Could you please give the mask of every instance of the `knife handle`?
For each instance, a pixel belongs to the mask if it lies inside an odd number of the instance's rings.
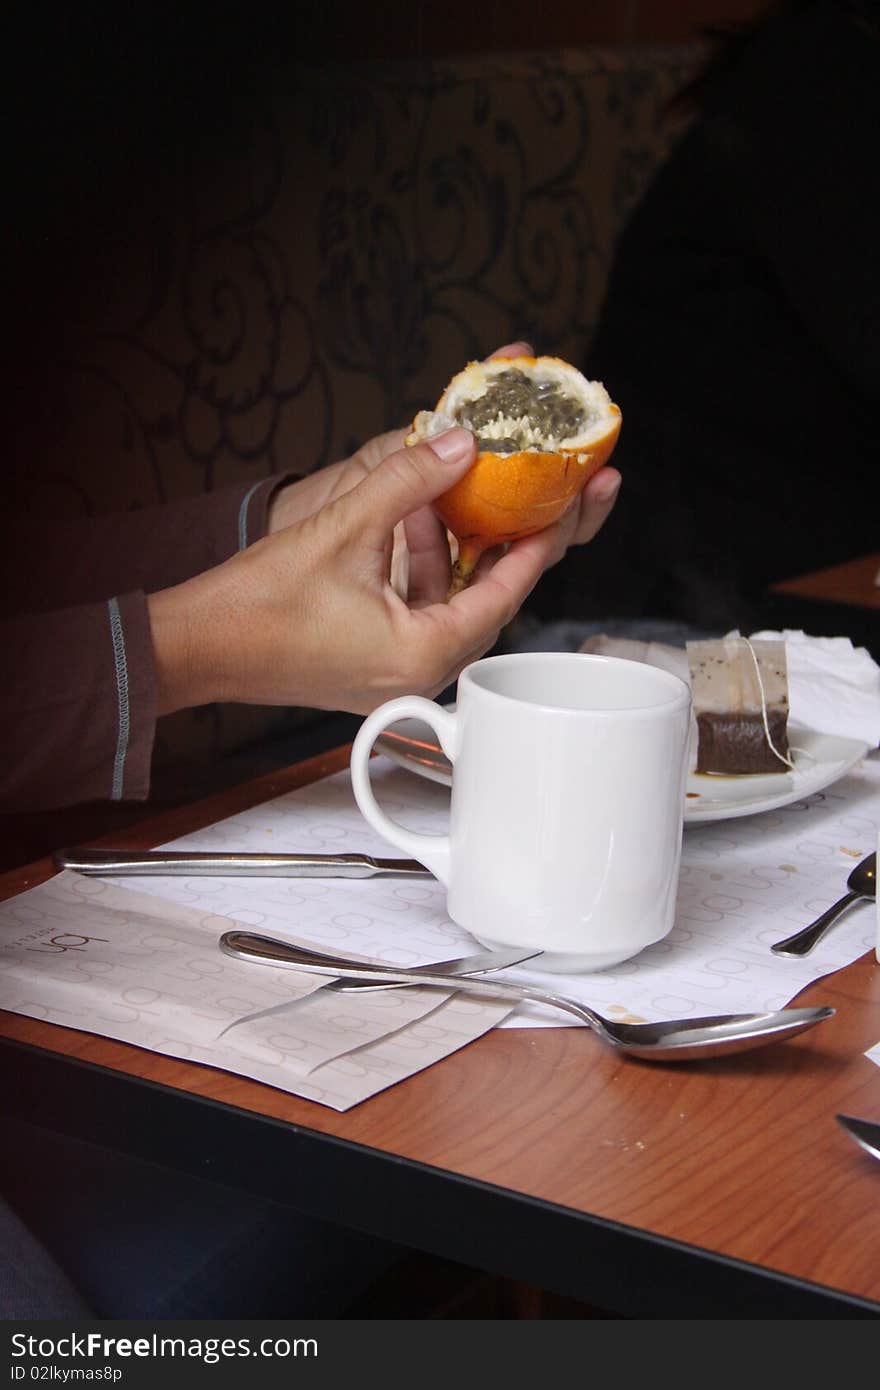
[[[412,859],[376,859],[363,854],[331,855],[189,852],[165,850],[145,851],[77,849],[55,851],[53,859],[58,868],[71,870],[87,875],[165,875],[315,877],[365,878],[389,874],[430,877],[429,871]]]

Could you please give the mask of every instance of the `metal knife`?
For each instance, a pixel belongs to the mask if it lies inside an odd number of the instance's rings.
[[[859,1118],[837,1113],[836,1118],[838,1122],[863,1149],[874,1157],[880,1158],[880,1123],[872,1122]]]
[[[146,875],[312,877],[366,878],[380,876],[432,877],[429,871],[416,860],[374,857],[364,854],[278,854],[173,851],[168,850],[134,851],[75,848],[55,851],[52,858],[58,868],[71,870],[87,875]]]

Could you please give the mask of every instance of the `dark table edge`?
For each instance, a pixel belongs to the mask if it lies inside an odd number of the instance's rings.
[[[96,1144],[239,1190],[450,1260],[567,1296],[613,1313],[635,1318],[877,1318],[879,1304],[529,1196],[293,1124],[10,1039],[0,1038],[0,1090],[5,1115],[27,1124]]]

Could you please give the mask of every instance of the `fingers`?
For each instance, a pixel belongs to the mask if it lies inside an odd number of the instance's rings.
[[[424,443],[397,451],[381,462],[370,475],[339,504],[350,508],[350,518],[370,542],[383,544],[388,534],[397,523],[427,505],[456,482],[472,464],[476,455],[475,437],[467,430],[455,428],[433,438],[430,444]]]
[[[622,477],[616,468],[605,466],[590,479],[580,496],[579,506],[576,510],[576,521],[570,543],[579,544],[592,540],[604,524],[613,509],[621,486]]]
[[[457,594],[448,603],[421,610],[421,616],[430,616],[442,631],[449,660],[455,651],[484,651],[495,641],[501,629],[510,622],[538,580],[548,562],[553,543],[546,531],[511,545],[493,565],[479,565],[469,586]]]
[[[527,341],[517,341],[510,344],[505,345],[492,352],[488,360],[492,360],[498,358],[511,358],[523,356],[529,357],[534,356],[534,349]]]
[[[592,540],[601,529],[614,507],[621,482],[620,476],[615,469],[604,468],[588,482],[583,491],[572,503],[566,512],[550,531],[554,544],[547,562],[549,568],[561,560],[570,546],[582,544]]]
[[[444,634],[448,641],[447,651],[451,654],[456,647],[474,651],[487,649],[497,637],[498,632],[511,621],[545,570],[561,557],[569,543],[589,540],[598,532],[614,505],[621,479],[615,469],[605,468],[588,483],[580,500],[563,519],[541,532],[512,543],[503,551],[497,549],[482,556],[469,586],[451,599],[445,607],[447,618]]]
[[[405,429],[397,429],[379,435],[367,441],[356,451],[352,458],[364,466],[368,472],[372,472],[378,464],[391,454],[404,447],[406,437],[409,431]]]
[[[451,560],[449,543],[445,526],[430,507],[425,507],[406,518],[404,524],[409,560],[409,581],[407,596],[411,606],[418,607],[442,601],[448,591],[451,577]]]
[[[410,589],[410,558],[405,529],[405,523],[401,522],[394,528],[389,571],[389,581],[393,590],[402,601],[406,602]]]
[[[535,535],[512,543],[492,566],[479,566],[469,586],[450,600],[449,607],[457,607],[460,614],[469,623],[475,623],[482,629],[494,625],[499,629],[507,625],[516,614],[547,566],[554,544],[553,527]]]

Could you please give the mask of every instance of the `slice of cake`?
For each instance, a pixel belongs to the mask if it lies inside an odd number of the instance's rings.
[[[789,703],[785,641],[765,640],[750,641],[735,634],[718,640],[694,641],[686,643],[698,740],[696,772],[733,775],[782,772],[791,766],[787,730]]]

